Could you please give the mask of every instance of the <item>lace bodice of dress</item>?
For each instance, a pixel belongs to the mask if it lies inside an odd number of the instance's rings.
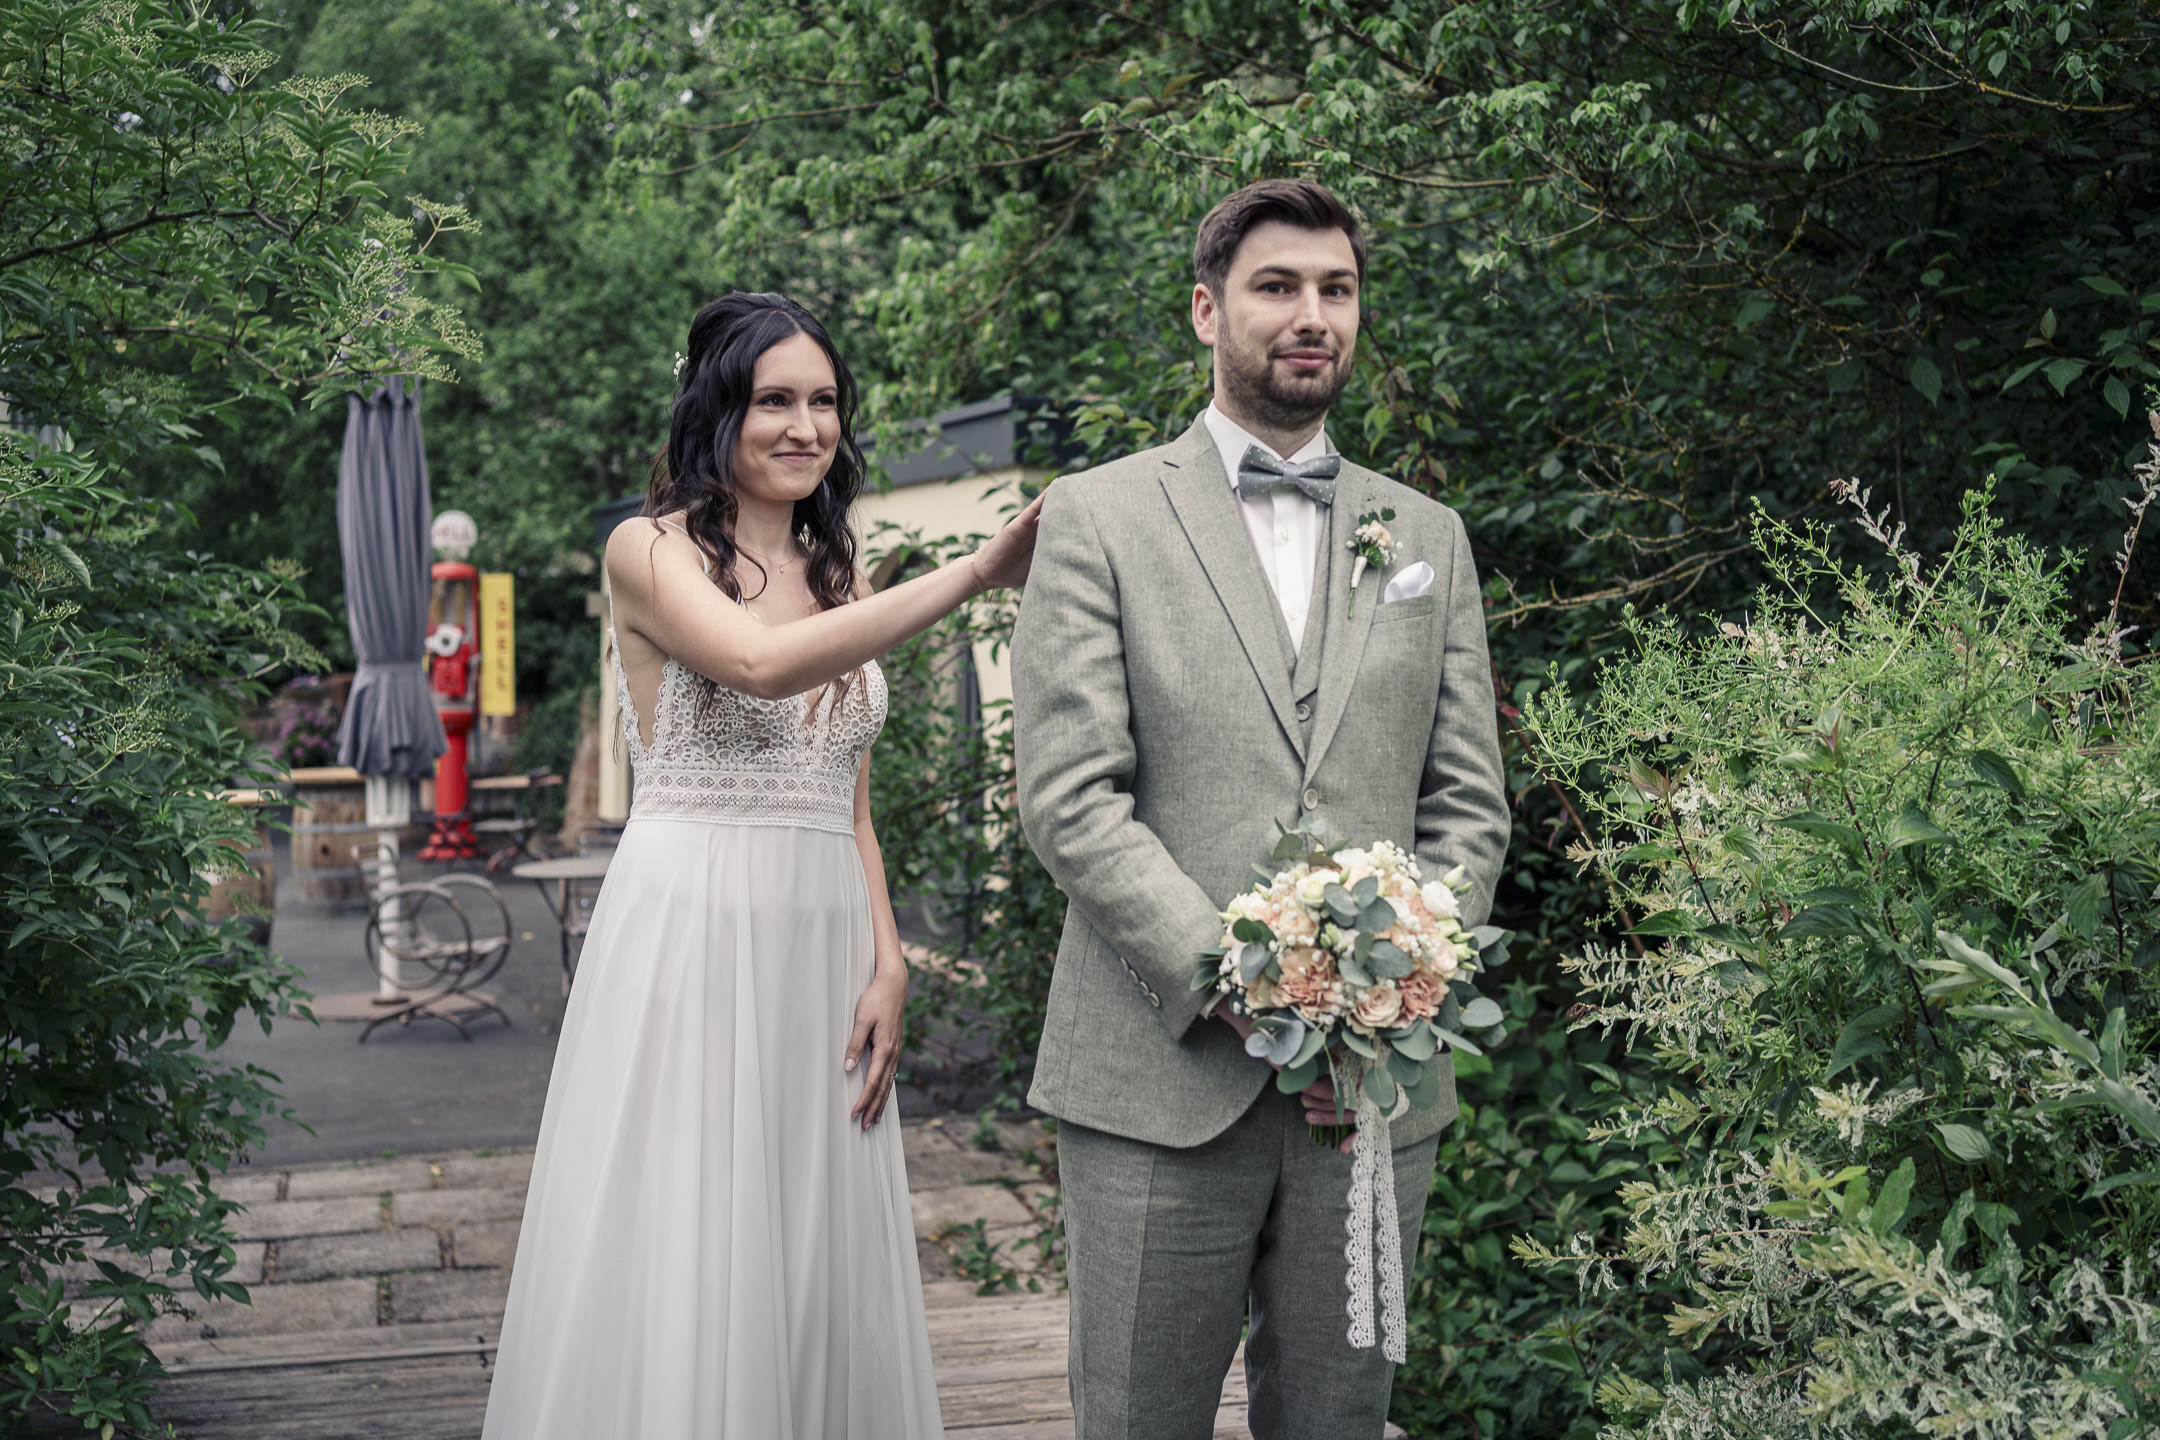
[[[837,707],[834,684],[782,700],[764,700],[724,687],[669,658],[663,669],[654,712],[651,743],[646,745],[614,638],[610,633],[619,703],[635,782],[631,816],[745,825],[776,825],[841,832],[853,831],[855,780],[862,761],[886,717],[887,687],[879,667],[872,661],[852,676]]]

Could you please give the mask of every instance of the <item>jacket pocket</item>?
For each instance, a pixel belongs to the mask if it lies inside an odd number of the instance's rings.
[[[1380,605],[1375,613],[1373,622],[1375,626],[1429,617],[1436,608],[1438,597],[1433,592],[1422,596]]]

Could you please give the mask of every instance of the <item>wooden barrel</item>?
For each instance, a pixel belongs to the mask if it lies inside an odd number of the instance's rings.
[[[311,909],[352,910],[366,908],[366,890],[352,848],[374,832],[366,822],[364,784],[358,772],[345,767],[313,767],[292,771],[294,803],[291,842],[296,900]]]
[[[269,944],[272,914],[276,904],[276,872],[268,824],[258,822],[252,844],[236,856],[247,866],[244,874],[215,874],[204,914],[214,922],[238,915],[246,918],[257,944]],[[224,795],[228,802],[259,810],[277,802],[275,796],[254,790],[232,790]]]

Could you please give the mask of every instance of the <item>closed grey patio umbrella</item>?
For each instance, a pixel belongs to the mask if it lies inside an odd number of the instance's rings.
[[[418,382],[394,376],[371,395],[348,397],[348,423],[340,467],[337,505],[349,628],[359,665],[340,726],[338,763],[358,769],[366,781],[366,824],[376,831],[374,890],[385,934],[402,934],[404,918],[396,896],[399,828],[411,818],[412,780],[429,775],[447,746],[423,666],[431,586],[431,494],[420,428]],[[374,1005],[403,1000],[399,966],[394,957],[382,971]],[[326,997],[330,1002],[361,1001],[365,997]]]
[[[359,664],[340,727],[337,761],[371,777],[416,778],[429,775],[447,745],[427,683],[423,662],[431,582],[431,494],[420,428],[418,382],[395,376],[367,397],[351,395],[339,476],[337,510],[350,634]]]

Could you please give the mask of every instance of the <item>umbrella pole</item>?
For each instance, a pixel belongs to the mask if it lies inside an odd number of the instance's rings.
[[[376,830],[379,883],[382,887],[375,899],[381,906],[381,928],[385,943],[386,959],[379,982],[379,998],[387,1003],[404,998],[400,953],[404,932],[401,900],[387,893],[396,889],[399,848],[398,830],[410,820],[412,785],[408,778],[371,776],[366,778],[366,824]]]

